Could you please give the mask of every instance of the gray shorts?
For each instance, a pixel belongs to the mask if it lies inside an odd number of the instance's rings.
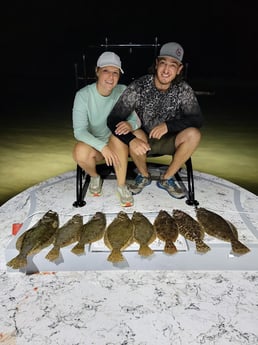
[[[175,150],[175,140],[176,136],[175,134],[167,133],[160,139],[152,139],[154,138],[149,139],[149,143],[151,147],[151,149],[152,150],[148,151],[147,156],[158,155],[170,155],[174,154]]]

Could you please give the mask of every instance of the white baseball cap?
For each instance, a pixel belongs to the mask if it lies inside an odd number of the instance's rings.
[[[102,53],[99,57],[97,61],[97,67],[101,67],[100,68],[107,66],[112,66],[116,67],[120,69],[121,73],[125,73],[124,72],[121,67],[121,61],[119,56],[113,52],[111,52],[107,51],[107,52]]]

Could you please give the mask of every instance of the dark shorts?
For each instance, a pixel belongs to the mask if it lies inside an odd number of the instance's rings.
[[[174,154],[175,150],[175,140],[176,136],[177,135],[168,133],[165,135],[160,139],[149,139],[149,143],[151,147],[151,148],[150,152],[149,150],[147,156],[158,155],[170,155]]]

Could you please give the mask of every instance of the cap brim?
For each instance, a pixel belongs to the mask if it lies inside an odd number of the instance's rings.
[[[118,68],[121,72],[123,75],[124,73],[124,72],[121,67],[117,66],[118,65],[108,64],[104,64],[106,65],[97,66],[101,68],[105,67],[110,66]]]
[[[170,55],[159,55],[158,58],[166,57],[174,59],[180,63],[182,63],[182,61],[175,57]]]

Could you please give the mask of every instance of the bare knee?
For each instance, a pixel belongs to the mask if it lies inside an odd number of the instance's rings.
[[[192,127],[190,128],[189,129],[189,140],[190,140],[197,145],[198,145],[201,139],[201,133],[199,129],[197,128]]]
[[[92,151],[92,147],[82,142],[79,142],[75,144],[72,155],[75,162],[86,161],[90,154],[90,151]]]
[[[199,143],[201,139],[201,133],[199,129],[194,127],[190,127],[182,131],[177,135],[176,140],[176,147],[185,142],[189,143],[190,145],[195,147],[198,146]]]
[[[133,134],[138,138],[146,142],[148,142],[148,138],[145,132],[141,129],[138,129],[134,131]]]
[[[124,143],[117,137],[112,134],[109,139],[108,145],[110,146],[108,147],[116,148],[120,148],[124,146],[126,147],[128,146]]]

